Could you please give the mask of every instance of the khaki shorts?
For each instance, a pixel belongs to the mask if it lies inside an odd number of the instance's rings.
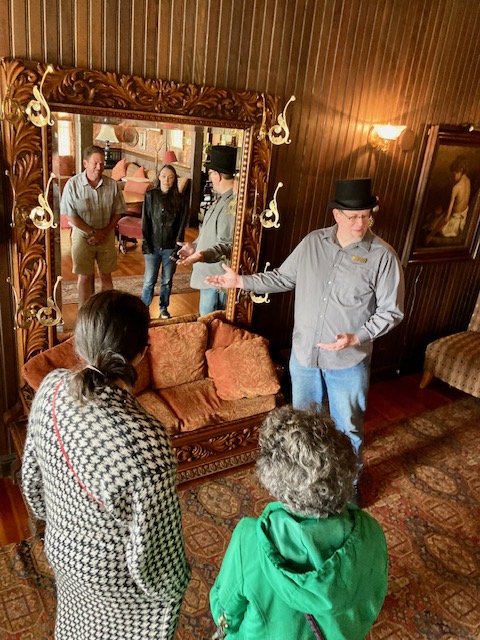
[[[77,275],[94,275],[95,271],[95,261],[100,274],[107,274],[111,273],[117,269],[117,251],[115,245],[115,234],[113,229],[101,245],[89,245],[86,239],[75,227],[72,232],[72,272]]]

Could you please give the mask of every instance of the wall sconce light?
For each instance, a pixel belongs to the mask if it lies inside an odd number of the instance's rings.
[[[370,129],[367,138],[369,145],[373,148],[383,152],[387,151],[389,146],[392,141],[397,140],[407,127],[403,125],[391,125],[390,123],[386,125],[374,124]]]
[[[95,139],[105,143],[105,166],[107,169],[112,167],[111,155],[110,150],[110,142],[118,143],[119,141],[116,135],[113,125],[107,124],[102,124],[98,133]]]

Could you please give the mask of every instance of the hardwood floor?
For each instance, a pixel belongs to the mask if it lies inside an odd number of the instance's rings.
[[[381,438],[382,429],[389,424],[401,421],[417,414],[440,407],[463,397],[463,393],[452,389],[438,380],[434,380],[428,388],[423,390],[419,389],[421,374],[417,374],[371,384],[367,413],[365,423],[365,446],[375,438]],[[18,485],[13,484],[10,478],[0,479],[0,546],[19,541],[29,536],[28,517]]]

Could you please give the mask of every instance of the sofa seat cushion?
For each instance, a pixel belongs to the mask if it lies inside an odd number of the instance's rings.
[[[234,401],[222,400],[216,392],[214,382],[209,378],[188,383],[167,389],[163,389],[158,392],[162,400],[164,400],[178,417],[180,421],[180,432],[192,431],[202,427],[249,417],[272,410],[276,405],[276,399],[274,395],[246,398]]]
[[[196,322],[189,322],[153,327],[149,329],[149,338],[150,346],[148,350],[152,388],[156,390],[172,387],[204,378],[206,374],[206,368],[205,353],[207,344],[208,330],[204,324]]]
[[[169,407],[158,395],[155,391],[150,389],[145,391],[144,391],[137,396],[137,399],[143,409],[152,415],[162,423],[166,428],[169,434],[177,434],[180,430],[180,421],[176,415],[171,411]]]
[[[218,396],[224,400],[237,400],[243,398],[253,398],[278,393],[280,386],[274,365],[271,359],[264,338],[256,337],[251,339],[234,342],[230,346],[213,349],[206,352],[206,356],[208,364],[208,376],[213,379]]]

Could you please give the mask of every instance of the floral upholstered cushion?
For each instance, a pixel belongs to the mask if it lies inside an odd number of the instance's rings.
[[[226,347],[221,347],[207,351],[206,355],[208,366],[208,376],[213,379],[217,393],[222,400],[233,400],[273,394],[278,392],[280,388],[274,365],[271,359],[264,338],[256,337],[252,339],[235,342]]]
[[[209,330],[208,349],[213,349],[221,347],[225,347],[237,341],[256,338],[258,336],[246,330],[227,323],[219,319],[214,319],[209,326]],[[266,341],[267,347],[269,343]]]
[[[156,392],[150,389],[148,389],[138,395],[137,398],[143,409],[152,415],[164,425],[169,434],[174,434],[179,432],[180,428],[180,422],[177,416],[173,413],[165,402],[163,402]]]
[[[208,330],[204,324],[196,322],[188,322],[155,327],[151,327],[149,331],[149,338],[150,346],[148,350],[148,358],[150,366],[151,384],[153,389],[163,389],[204,378],[206,374],[205,354],[207,343]]]

